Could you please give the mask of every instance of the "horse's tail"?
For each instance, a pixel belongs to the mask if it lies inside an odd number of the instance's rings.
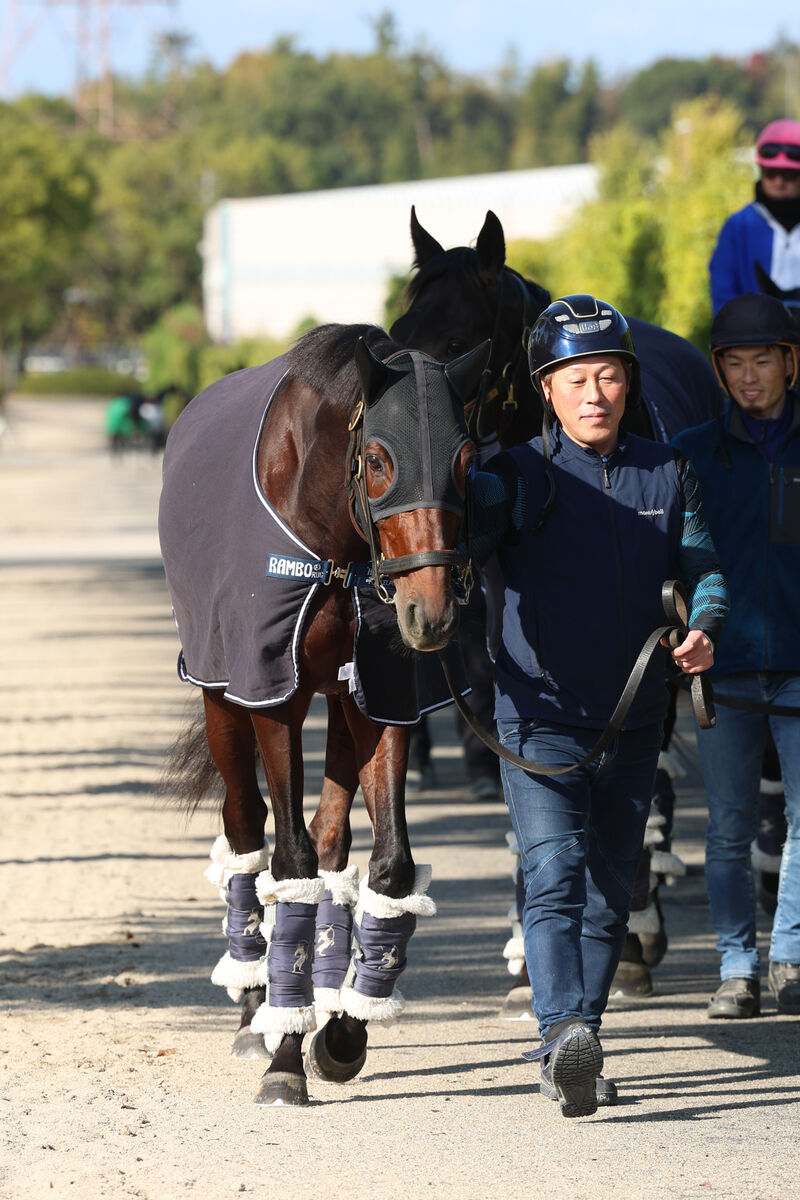
[[[224,788],[221,777],[211,757],[206,737],[205,714],[201,711],[198,715],[190,717],[167,752],[166,760],[156,787],[156,795],[191,816],[204,801],[217,802],[220,807],[224,799]]]

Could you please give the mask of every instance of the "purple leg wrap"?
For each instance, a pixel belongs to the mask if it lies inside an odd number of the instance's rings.
[[[274,919],[267,958],[269,989],[269,1007],[299,1008],[313,1005],[312,964],[317,904],[293,902],[279,902],[274,905]]]
[[[334,903],[330,890],[326,890],[318,907],[316,921],[316,939],[312,975],[315,989],[327,988],[340,989],[350,964],[353,917],[350,906]]]
[[[362,995],[374,998],[388,997],[392,994],[397,978],[405,968],[407,945],[416,927],[416,914],[407,912],[395,917],[377,917],[365,911],[360,921],[355,923],[354,929],[357,947],[353,960],[355,975],[352,988]]]
[[[255,886],[256,874],[233,874],[228,883],[226,893],[228,907],[224,930],[228,936],[230,957],[235,961],[248,962],[262,958],[266,950],[266,942],[260,927],[263,916],[263,907],[257,899]]]

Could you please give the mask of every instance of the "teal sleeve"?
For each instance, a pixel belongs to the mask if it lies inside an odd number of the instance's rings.
[[[716,647],[729,612],[729,596],[726,578],[721,568],[703,510],[699,481],[688,459],[676,450],[676,460],[681,486],[683,503],[681,539],[679,555],[679,572],[688,594],[689,628],[703,631]]]

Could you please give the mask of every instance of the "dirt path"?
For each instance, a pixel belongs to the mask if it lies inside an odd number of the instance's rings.
[[[201,876],[218,820],[207,812],[190,823],[153,803],[152,788],[165,747],[177,733],[189,696],[174,674],[177,643],[157,555],[155,523],[160,463],[143,455],[112,464],[103,448],[101,408],[90,404],[20,401],[8,405],[9,426],[0,446],[0,672],[0,813],[2,817],[0,959],[3,1010],[0,1196],[21,1200],[69,1197],[169,1200],[191,1194],[214,1200],[242,1193],[265,1198],[503,1198],[542,1193],[550,1200],[656,1197],[785,1200],[798,1197],[797,1132],[800,1113],[800,1023],[765,1003],[766,1017],[734,1026],[706,1021],[703,1003],[714,985],[716,965],[702,878],[702,796],[692,775],[680,789],[677,848],[692,870],[664,899],[672,948],[656,974],[658,994],[650,1002],[609,1012],[603,1029],[608,1074],[619,1082],[623,1104],[585,1121],[567,1121],[535,1091],[535,1073],[519,1056],[532,1042],[532,1025],[500,1022],[496,1015],[508,982],[500,958],[512,895],[503,806],[467,802],[449,714],[436,719],[438,788],[410,802],[412,842],[418,862],[432,862],[438,917],[420,923],[402,986],[409,1008],[393,1027],[370,1029],[370,1052],[364,1074],[344,1089],[312,1083],[313,1106],[303,1110],[258,1108],[252,1102],[260,1064],[229,1059],[236,1010],[208,979],[222,948],[220,900]],[[307,741],[308,800],[319,785],[324,720],[315,709]],[[371,840],[363,810],[356,814],[354,858],[365,869]]]

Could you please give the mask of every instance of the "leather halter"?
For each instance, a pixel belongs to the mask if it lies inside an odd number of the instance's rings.
[[[466,558],[457,550],[436,549],[422,551],[389,559],[383,556],[370,510],[370,502],[366,486],[364,436],[364,400],[359,399],[347,427],[351,436],[345,465],[345,486],[348,492],[348,508],[353,526],[369,547],[372,569],[372,581],[379,598],[386,604],[395,604],[392,576],[430,566],[450,566],[454,573],[454,595],[459,604],[464,605],[468,603],[474,582],[470,510],[471,506],[471,491],[469,478],[466,482],[464,522],[467,550]]]
[[[482,444],[481,421],[485,408],[496,403],[501,403],[501,422],[503,413],[512,413],[519,407],[516,395],[521,368],[527,371],[528,338],[532,321],[529,289],[523,277],[508,267],[503,269],[497,279],[497,302],[491,339],[491,350],[489,360],[480,380],[478,395],[469,419],[469,430],[477,445]],[[522,336],[516,340],[510,357],[501,368],[499,374],[492,375],[491,362],[503,325],[504,278],[507,275],[516,282],[522,294]]]

